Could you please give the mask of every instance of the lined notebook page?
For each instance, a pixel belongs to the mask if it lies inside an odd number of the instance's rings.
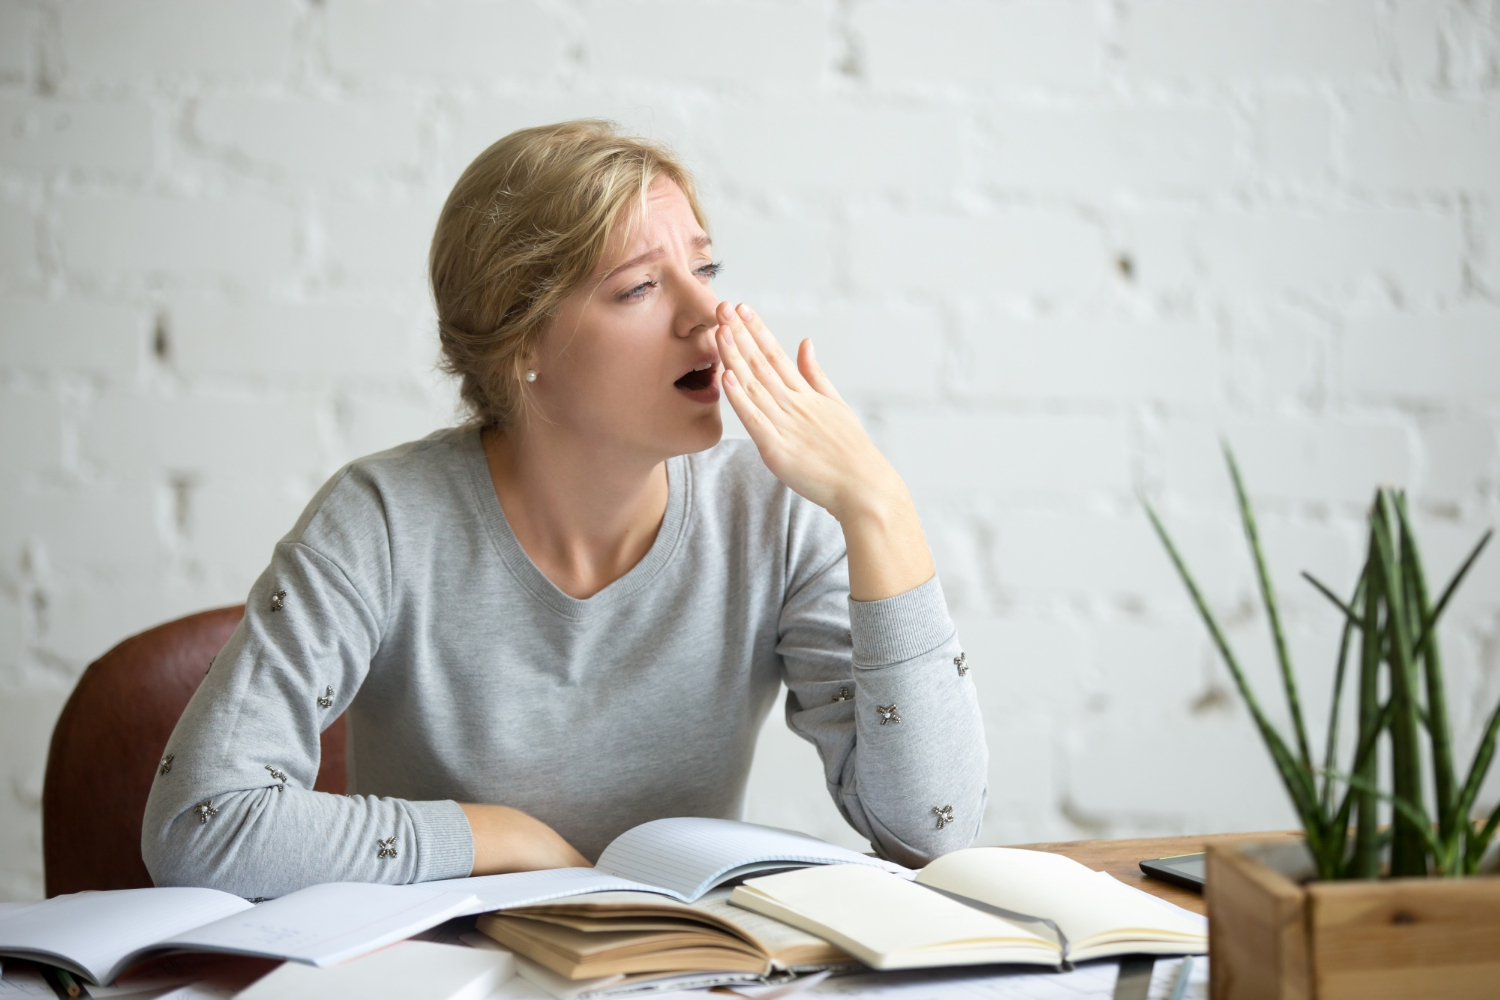
[[[413,935],[454,916],[474,912],[472,895],[447,891],[438,882],[409,886],[350,883],[330,883],[310,887],[162,941],[162,946],[281,958],[322,966],[352,958]]]
[[[659,888],[604,873],[594,868],[563,868],[437,881],[405,887],[413,890],[421,886],[436,886],[474,896],[476,900],[461,916],[541,903],[583,894],[606,891],[632,891],[672,895]]]
[[[695,817],[675,817],[647,822],[620,835],[603,852],[596,867],[602,872],[670,890],[680,898],[692,902],[713,886],[738,875],[785,865],[808,864],[861,864],[909,876],[909,870],[799,833],[735,821]]]
[[[56,957],[97,984],[108,983],[134,956],[163,939],[197,926],[252,909],[252,904],[234,895],[210,889],[179,887],[115,890],[64,895],[0,917],[0,954],[25,954]]]

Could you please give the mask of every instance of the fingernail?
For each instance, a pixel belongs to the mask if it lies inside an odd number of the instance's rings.
[[[738,389],[739,385],[737,378],[732,370],[726,369],[723,377],[726,385]]]
[[[723,325],[720,329],[727,345],[732,346],[734,345],[734,337],[731,326]]]
[[[744,319],[749,320],[754,318],[755,314],[752,308],[747,303],[741,303],[736,307],[738,312]]]

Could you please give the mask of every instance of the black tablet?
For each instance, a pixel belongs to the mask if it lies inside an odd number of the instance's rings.
[[[1205,856],[1202,852],[1164,858],[1140,861],[1139,866],[1146,875],[1199,892],[1203,891],[1205,875]]]

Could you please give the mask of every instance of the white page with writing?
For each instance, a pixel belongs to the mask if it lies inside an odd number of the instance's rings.
[[[1059,926],[1073,947],[1079,947],[1094,937],[1124,930],[1141,930],[1172,937],[1195,939],[1206,935],[1206,921],[1199,915],[1154,900],[1142,900],[1140,892],[1059,854],[1012,848],[973,848],[950,853],[929,864],[917,877],[917,881],[1002,908],[1049,918]]]
[[[470,894],[445,890],[441,882],[404,886],[357,883],[329,883],[306,888],[160,942],[163,948],[181,948],[288,959],[318,966],[331,965],[409,937],[457,915],[471,913],[474,900]]]
[[[63,895],[0,917],[0,953],[23,957],[40,957],[100,984],[110,982],[126,964],[164,938],[254,908],[242,898],[216,890],[184,887],[114,890]]]
[[[607,891],[634,891],[676,896],[658,887],[643,884],[601,872],[593,868],[563,868],[436,881],[403,887],[406,891],[435,886],[474,896],[472,907],[460,915],[467,915],[542,903],[588,893]]]
[[[602,872],[670,890],[680,899],[691,902],[717,884],[739,875],[802,864],[860,864],[911,877],[911,872],[901,866],[852,851],[800,833],[736,821],[696,817],[674,817],[647,822],[622,833],[603,852],[596,867]]]

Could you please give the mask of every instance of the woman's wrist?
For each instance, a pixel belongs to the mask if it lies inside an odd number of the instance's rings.
[[[847,551],[851,599],[863,602],[882,600],[902,594],[923,584],[934,576],[934,567],[913,500],[901,479],[891,469],[891,479],[883,483],[873,484],[833,513],[843,529]]]
[[[461,803],[460,807],[469,823],[474,845],[473,876],[567,867],[589,867],[589,862],[560,835],[545,823],[517,809],[500,805]]]

